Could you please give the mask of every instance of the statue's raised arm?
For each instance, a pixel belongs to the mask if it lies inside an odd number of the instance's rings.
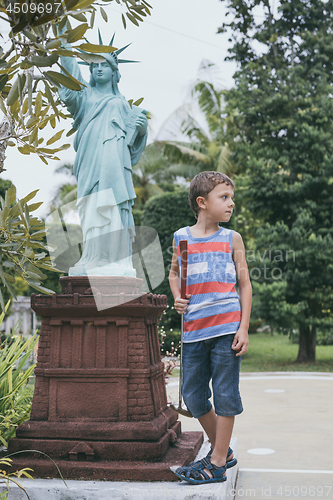
[[[132,208],[136,196],[132,179],[132,165],[136,164],[146,145],[148,124],[145,110],[130,105],[120,93],[118,87],[120,77],[117,52],[99,54],[104,59],[89,65],[90,73],[90,82],[84,82],[78,65],[74,58],[67,58],[65,69],[86,85],[81,91],[75,91],[63,88],[59,91],[59,95],[74,118],[73,128],[77,129],[74,144],[76,155],[74,166],[74,173],[77,179],[78,197],[77,203],[83,235],[83,253],[81,259],[69,271],[69,275],[135,276],[131,256],[131,245],[135,235]]]

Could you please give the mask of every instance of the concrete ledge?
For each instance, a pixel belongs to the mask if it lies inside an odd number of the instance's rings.
[[[181,481],[177,483],[169,482],[156,482],[152,483],[96,481],[87,481],[69,480],[65,483],[58,479],[37,479],[33,481],[26,479],[20,480],[20,484],[25,488],[31,500],[130,500],[154,500],[158,499],[169,500],[234,500],[236,481],[238,469],[238,465],[227,470],[227,482],[203,485],[191,485]],[[27,495],[15,485],[10,485],[8,500],[27,500]],[[197,457],[205,456],[209,449],[209,443],[204,442]],[[237,441],[234,437],[230,443],[237,458]],[[0,484],[0,492],[4,491],[4,486]]]

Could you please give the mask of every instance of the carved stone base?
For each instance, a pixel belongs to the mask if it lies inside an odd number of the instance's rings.
[[[200,448],[203,441],[203,436],[202,432],[186,432],[181,434],[174,445],[169,448],[161,460],[128,460],[124,461],[110,460],[92,461],[87,459],[83,460],[83,455],[77,460],[54,460],[65,479],[81,479],[123,481],[178,481],[178,479],[169,467],[187,465],[194,460]],[[60,475],[54,463],[49,459],[36,453],[24,453],[17,458],[17,456],[11,457],[13,460],[11,471],[21,469],[28,466],[33,469],[33,478],[39,477],[43,478],[47,477],[60,478]],[[27,446],[26,440],[22,440],[20,444],[23,446]]]
[[[177,479],[168,469],[170,465],[183,465],[194,459],[203,439],[202,433],[181,434],[181,427],[177,413],[167,407],[163,364],[161,360],[157,330],[157,320],[167,305],[165,296],[140,294],[141,280],[133,278],[94,277],[93,288],[87,277],[61,277],[63,294],[50,296],[32,295],[32,307],[42,318],[37,360],[35,389],[30,420],[18,427],[15,438],[9,441],[9,453],[24,450],[39,450],[53,459],[59,466],[64,477],[71,478],[125,479],[144,480],[142,469],[150,480]],[[43,455],[30,451],[28,464],[39,477],[57,477],[57,471],[52,462]],[[13,468],[19,467],[24,456],[13,455]],[[158,471],[154,477],[150,469]]]

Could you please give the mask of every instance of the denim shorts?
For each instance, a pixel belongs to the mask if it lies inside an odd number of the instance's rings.
[[[212,379],[213,397],[215,413],[220,416],[234,416],[242,413],[243,409],[242,403],[239,391],[239,377],[241,357],[236,355],[235,351],[231,349],[232,344],[235,334],[228,334],[209,339],[195,342],[183,343],[183,377],[182,392],[184,401],[188,409],[195,418],[200,418],[211,410],[212,405],[209,399],[212,394],[209,385]]]

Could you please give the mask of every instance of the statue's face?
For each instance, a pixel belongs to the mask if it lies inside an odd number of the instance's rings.
[[[113,71],[109,63],[105,60],[103,62],[95,63],[93,63],[92,68],[92,74],[95,81],[97,83],[103,84],[111,81]]]

